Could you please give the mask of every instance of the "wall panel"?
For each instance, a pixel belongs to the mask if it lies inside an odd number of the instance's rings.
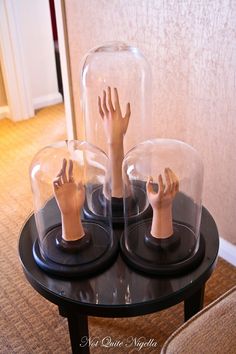
[[[71,0],[66,2],[66,9],[74,95],[79,137],[83,137],[83,128],[79,97],[79,74],[81,61],[86,52],[91,48],[107,41],[118,40],[125,41],[138,46],[150,62],[153,76],[153,115],[154,119],[153,136],[158,137],[167,137],[180,139],[194,146],[201,153],[205,167],[204,205],[209,209],[216,219],[221,236],[233,243],[236,243],[236,227],[234,222],[236,214],[236,55],[236,1],[232,0],[164,0],[113,0],[93,0],[81,1]]]
[[[0,108],[1,106],[5,106],[7,105],[7,101],[5,89],[2,73],[1,67],[1,63],[0,65]]]

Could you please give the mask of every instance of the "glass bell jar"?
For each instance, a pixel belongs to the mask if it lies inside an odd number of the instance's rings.
[[[151,73],[149,64],[138,48],[129,45],[125,43],[116,42],[112,42],[91,50],[85,56],[81,74],[81,86],[82,102],[85,131],[85,140],[97,146],[107,153],[111,164],[112,193],[112,206],[113,222],[119,223],[120,218],[123,223],[122,185],[122,163],[125,153],[138,143],[152,137],[153,131],[152,126],[151,103]]]
[[[46,271],[63,276],[87,276],[107,267],[114,258],[118,250],[118,244],[113,234],[111,224],[111,196],[110,177],[108,167],[108,159],[105,153],[89,143],[74,140],[66,142],[59,142],[45,148],[38,152],[31,163],[30,174],[34,205],[34,213],[38,236],[33,247],[33,253],[36,263]],[[106,197],[99,203],[95,202],[94,196],[98,187],[103,190]],[[98,215],[101,219],[99,223],[85,219],[85,210],[93,215]]]
[[[121,248],[125,260],[136,269],[152,274],[176,274],[186,271],[199,263],[204,255],[204,241],[200,234],[201,211],[202,205],[203,171],[203,164],[199,155],[192,147],[183,142],[169,139],[152,139],[139,144],[129,151],[123,160],[123,175],[124,215],[125,221],[124,232],[121,239]],[[151,214],[146,215],[147,208],[151,208]]]

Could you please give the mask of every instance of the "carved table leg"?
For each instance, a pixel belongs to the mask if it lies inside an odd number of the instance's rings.
[[[88,322],[88,318],[86,315],[82,315],[74,312],[75,311],[67,311],[63,308],[59,307],[59,311],[60,315],[67,318],[68,322],[69,331],[72,351],[72,354],[88,354],[90,353],[89,346],[89,337]]]
[[[189,298],[185,299],[184,304],[184,314],[185,322],[203,308],[205,286],[205,284],[204,283],[204,285],[191,295]]]

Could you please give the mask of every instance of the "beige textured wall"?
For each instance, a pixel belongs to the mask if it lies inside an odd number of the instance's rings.
[[[7,104],[7,100],[6,95],[5,88],[3,80],[2,72],[1,67],[1,63],[0,66],[0,106],[6,106]]]
[[[154,124],[153,135],[157,137],[167,137],[180,139],[194,146],[200,153],[204,161],[205,169],[204,204],[214,216],[222,236],[233,243],[236,243],[236,141],[236,50],[235,46],[236,20],[236,0],[200,0],[196,1],[184,0],[128,0],[89,0],[83,1],[71,0],[66,3],[70,50],[76,111],[80,138],[82,134],[82,124],[79,97],[79,78],[80,62],[85,53],[91,48],[99,45],[106,41],[117,40],[125,41],[138,46],[150,62],[153,76],[153,100]]]

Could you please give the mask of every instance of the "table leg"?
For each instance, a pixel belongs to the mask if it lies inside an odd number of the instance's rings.
[[[189,298],[185,299],[184,304],[184,314],[185,322],[203,308],[205,286],[205,283],[202,287],[192,294]]]
[[[88,317],[85,315],[83,315],[76,313],[63,310],[65,309],[59,308],[59,311],[60,315],[67,318],[71,344],[72,352],[72,354],[88,354],[90,353],[89,346],[89,338],[88,321]]]

